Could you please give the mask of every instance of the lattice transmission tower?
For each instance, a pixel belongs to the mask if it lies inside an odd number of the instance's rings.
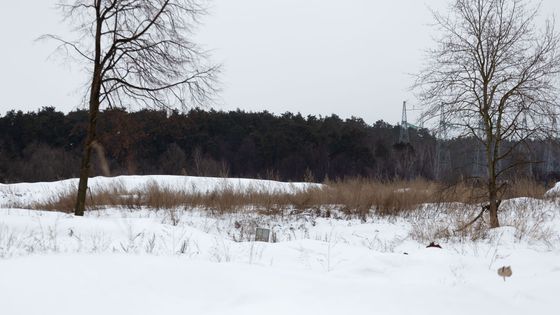
[[[485,130],[485,126],[484,122],[482,118],[480,118],[476,132],[477,136],[475,140],[474,156],[471,175],[474,178],[483,179],[487,177],[487,163],[485,153],[485,147],[484,142],[486,138]]]
[[[447,142],[449,134],[449,124],[448,124],[444,113],[443,106],[441,106],[440,111],[440,119],[438,128],[436,134],[436,156],[434,170],[435,174],[434,175],[436,180],[440,180],[444,179],[446,174],[450,171],[451,167],[451,162],[450,151],[447,145]]]
[[[410,139],[409,132],[408,128],[409,126],[407,119],[407,110],[406,101],[403,102],[402,116],[400,128],[399,141],[399,143],[407,144],[410,143]]]
[[[558,131],[557,120],[555,115],[553,115],[552,120],[552,135],[548,140],[546,145],[545,162],[545,171],[547,175],[552,173],[556,170],[555,168],[555,164],[556,160],[554,154],[554,143],[558,136]]]
[[[525,174],[528,178],[532,178],[534,174],[533,169],[533,159],[531,151],[527,143],[523,144],[522,142],[521,153],[522,153],[524,157],[524,161],[526,164],[526,174]],[[522,121],[521,123],[522,133],[521,138],[525,140],[523,141],[528,141],[529,126],[528,123],[527,114],[523,113]]]

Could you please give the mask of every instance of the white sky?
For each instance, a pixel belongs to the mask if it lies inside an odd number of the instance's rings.
[[[197,35],[197,41],[207,49],[213,50],[213,59],[224,64],[223,87],[216,109],[268,110],[277,113],[288,111],[319,115],[337,114],[342,117],[359,116],[372,123],[379,119],[394,123],[400,121],[402,101],[407,99],[412,106],[416,101],[408,89],[413,80],[409,74],[419,71],[424,56],[423,51],[431,45],[431,16],[427,7],[445,8],[447,0],[393,0],[212,0],[211,16],[206,18]],[[60,110],[67,111],[79,107],[83,92],[82,85],[87,79],[79,70],[81,65],[73,65],[51,55],[54,49],[53,43],[33,42],[36,38],[45,33],[67,34],[68,26],[62,23],[59,13],[53,9],[56,0],[37,0],[15,1],[1,0],[0,8],[0,114],[12,109],[35,110],[43,106],[54,106]],[[560,0],[543,0],[542,17],[560,13]],[[416,113],[410,112],[409,117],[413,120]]]

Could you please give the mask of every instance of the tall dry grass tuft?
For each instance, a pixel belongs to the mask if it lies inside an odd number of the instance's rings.
[[[68,191],[58,193],[54,196],[43,202],[31,205],[30,208],[37,210],[54,211],[68,213],[74,213],[74,208],[76,201],[76,197],[75,193]]]
[[[337,205],[341,207],[342,211],[348,214],[356,214],[362,216],[366,215],[371,211],[381,215],[397,215],[404,211],[411,210],[424,203],[433,202],[436,193],[438,189],[437,185],[423,180],[405,181],[390,181],[384,182],[361,179],[353,179],[349,180],[330,183],[323,189],[321,204]]]
[[[531,179],[525,178],[520,178],[511,182],[507,187],[505,194],[505,199],[509,199],[513,198],[524,197],[539,199],[543,198],[548,189],[544,184],[535,181]]]

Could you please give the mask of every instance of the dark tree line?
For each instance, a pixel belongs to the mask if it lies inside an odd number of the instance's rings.
[[[436,140],[426,129],[410,129],[410,144],[397,143],[400,127],[379,121],[371,126],[359,118],[342,119],[337,116],[319,117],[288,113],[277,115],[266,112],[222,111],[194,109],[186,113],[149,110],[130,112],[120,109],[101,111],[98,129],[98,140],[101,150],[94,150],[93,175],[106,175],[102,168],[103,160],[108,166],[110,175],[143,174],[164,174],[266,178],[290,181],[337,179],[352,177],[365,177],[385,180],[399,178],[409,179],[418,177],[433,179],[436,173],[434,167],[440,167],[444,173],[443,180],[453,180],[472,177],[477,145],[473,139],[458,138],[439,143],[440,150],[445,151],[446,161],[437,163]],[[87,111],[75,111],[65,114],[49,106],[35,112],[11,111],[0,117],[0,182],[46,181],[77,177],[88,119]],[[532,142],[530,152],[520,151],[513,158],[540,162],[531,167],[521,167],[510,172],[510,176],[516,175],[531,176],[541,180],[551,179],[555,174],[544,160],[546,156],[556,155],[545,142]]]

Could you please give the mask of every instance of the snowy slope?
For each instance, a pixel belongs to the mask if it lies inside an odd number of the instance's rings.
[[[110,209],[89,212],[84,218],[60,213],[0,208],[0,314],[301,314],[553,314],[557,313],[560,288],[560,212],[555,202],[546,203],[551,234],[545,239],[520,239],[515,228],[510,226],[494,230],[484,238],[472,241],[450,239],[442,242],[443,249],[428,248],[409,237],[413,227],[410,218],[370,218],[365,222],[340,217],[320,218],[310,215],[263,217],[253,213],[226,214],[218,216],[196,209],[175,213],[181,220],[173,226],[169,211]],[[60,188],[60,183],[18,184],[19,193],[34,191],[41,199]],[[256,225],[271,228],[278,243],[265,243],[251,241]],[[495,271],[505,265],[512,265],[513,276],[504,281]],[[213,189],[215,180],[195,179],[198,189]],[[306,186],[277,183],[274,189],[302,189]],[[156,177],[164,185],[179,185],[174,177]],[[138,185],[148,179],[132,177],[124,185]],[[256,183],[242,179],[237,187],[242,189]],[[7,199],[16,188],[4,189]],[[96,179],[99,186],[106,179]],[[530,207],[544,206],[542,202]],[[32,198],[26,195],[17,198]]]
[[[0,261],[0,286],[2,314],[145,314],[373,314],[555,314],[557,303],[559,269],[550,269],[550,264],[557,264],[557,257],[534,255],[523,255],[524,259],[516,259],[515,278],[505,282],[497,278],[482,260],[462,257],[445,252],[422,250],[408,256],[383,256],[372,254],[355,263],[353,267],[327,273],[320,270],[301,270],[272,266],[251,265],[246,263],[213,263],[194,261],[182,257],[113,255],[43,256],[4,261]]]
[[[130,191],[141,189],[149,185],[154,184],[175,190],[205,193],[227,188],[236,191],[240,191],[248,189],[267,192],[293,192],[313,186],[318,184],[300,183],[289,183],[267,180],[244,179],[238,178],[220,178],[185,176],[157,175],[149,176],[129,176],[107,177],[97,177],[89,179],[88,186],[92,192],[102,189],[112,187],[125,187]],[[4,205],[39,202],[47,199],[59,193],[76,189],[78,182],[77,178],[53,182],[24,183],[12,184],[0,184],[0,206]]]

